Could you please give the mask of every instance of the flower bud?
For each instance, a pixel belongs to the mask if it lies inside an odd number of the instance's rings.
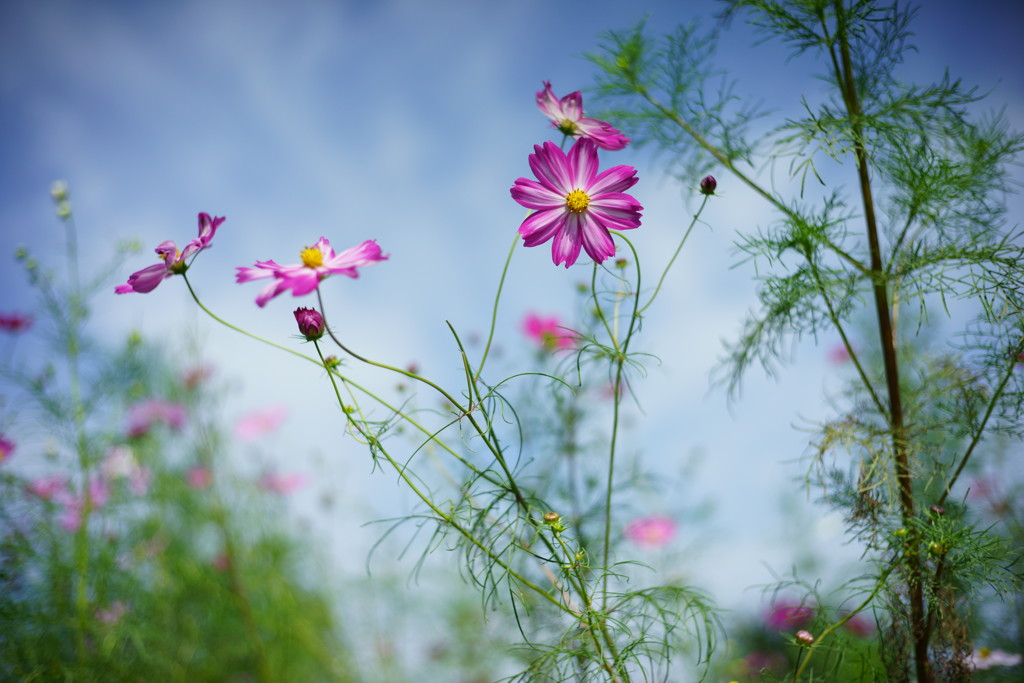
[[[938,516],[945,516],[945,510],[943,506],[936,504],[930,506],[929,510],[933,515]]]
[[[325,325],[323,317],[319,312],[314,309],[299,307],[294,312],[295,318],[298,325],[299,331],[308,341],[314,341],[319,339],[323,336],[325,329]]]
[[[809,632],[805,630],[800,630],[795,633],[795,638],[798,643],[802,645],[807,646],[811,645],[814,641],[814,636]]]
[[[717,186],[717,182],[714,176],[709,175],[700,180],[700,192],[708,196],[714,194]]]
[[[543,518],[545,523],[552,524],[559,521],[560,517],[559,513],[551,511],[544,514]]]

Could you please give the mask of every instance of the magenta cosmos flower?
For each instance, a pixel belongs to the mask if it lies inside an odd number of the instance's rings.
[[[607,123],[599,120],[583,117],[582,100],[580,91],[573,92],[560,99],[552,92],[550,82],[544,81],[544,90],[535,93],[538,107],[542,113],[552,120],[552,125],[568,136],[593,140],[597,146],[610,151],[621,150],[631,141],[619,131]]]
[[[30,316],[26,314],[16,312],[8,314],[0,314],[0,330],[16,334],[27,331],[32,326],[34,319]]]
[[[292,290],[293,296],[301,296],[316,290],[320,282],[331,274],[342,274],[354,278],[358,277],[357,268],[368,266],[387,259],[389,255],[383,255],[375,240],[369,240],[336,254],[326,238],[322,236],[314,246],[305,248],[300,254],[301,263],[282,266],[273,261],[258,261],[254,267],[237,267],[236,282],[241,283],[267,278],[273,278],[272,282],[264,288],[256,298],[256,302],[261,308],[270,300],[287,290]]]
[[[175,274],[183,274],[189,266],[185,261],[199,252],[208,248],[218,227],[226,219],[222,217],[213,217],[205,213],[198,213],[199,235],[187,244],[180,252],[173,241],[166,241],[157,246],[155,250],[162,262],[133,273],[125,284],[115,287],[115,293],[122,294],[135,292],[147,293],[153,290],[165,279]]]
[[[529,164],[538,180],[518,178],[511,189],[511,195],[520,204],[535,211],[523,221],[519,229],[526,247],[538,246],[552,239],[552,258],[556,265],[564,263],[567,268],[575,263],[582,247],[595,262],[599,263],[614,255],[616,250],[609,231],[639,228],[642,207],[633,197],[623,192],[637,183],[636,168],[623,165],[616,166],[599,173],[597,150],[593,142],[584,138],[576,141],[567,155],[553,142],[545,142],[543,147],[535,145],[535,153],[529,156]]]
[[[624,536],[631,541],[639,545],[653,548],[662,547],[670,543],[675,534],[677,526],[673,519],[665,516],[650,516],[634,520],[627,525],[624,531]]]
[[[526,315],[523,322],[523,329],[524,333],[546,351],[574,348],[578,340],[576,334],[564,326],[556,316],[544,317],[532,312]]]

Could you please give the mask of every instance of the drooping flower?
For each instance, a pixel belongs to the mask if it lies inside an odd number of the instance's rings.
[[[133,273],[125,284],[115,287],[115,293],[122,294],[135,292],[147,293],[153,290],[165,279],[173,275],[184,273],[188,267],[186,260],[209,246],[219,225],[224,221],[225,217],[213,217],[205,213],[198,213],[199,235],[179,251],[173,241],[164,241],[154,249],[162,262]]]
[[[180,430],[184,425],[187,415],[186,408],[180,404],[159,399],[149,399],[129,407],[127,434],[132,437],[140,437],[148,433],[154,425],[162,423],[175,430]]]
[[[279,494],[287,494],[295,491],[306,485],[307,480],[304,475],[297,473],[285,473],[269,472],[261,477],[259,481],[259,486],[262,490]]]
[[[620,165],[598,173],[598,154],[594,143],[584,137],[575,142],[568,155],[550,141],[534,147],[535,152],[529,156],[529,164],[538,180],[518,178],[510,190],[513,199],[522,205],[535,211],[524,220],[519,229],[526,247],[538,246],[552,239],[552,258],[556,265],[564,263],[567,268],[575,263],[582,247],[594,261],[599,263],[615,254],[615,245],[608,230],[627,230],[639,227],[642,207],[626,190],[637,184],[636,168]]]
[[[582,97],[580,92],[576,91],[559,99],[552,91],[550,81],[544,81],[544,90],[535,93],[538,107],[543,114],[552,120],[552,125],[568,136],[593,140],[597,146],[610,151],[621,150],[631,141],[619,131],[607,123],[596,119],[583,117]]]
[[[242,442],[251,442],[278,429],[287,417],[287,408],[279,403],[263,408],[254,410],[244,415],[237,420],[234,427],[235,436]]]
[[[543,317],[532,312],[526,315],[523,322],[523,332],[543,349],[547,351],[574,348],[578,338],[573,332],[565,328],[556,316]]]
[[[814,615],[813,607],[803,604],[787,602],[781,602],[771,607],[766,618],[766,626],[771,630],[788,630],[802,627],[810,623]]]
[[[15,448],[15,443],[2,435],[0,435],[0,463],[7,461],[11,456]]]
[[[7,314],[0,314],[0,330],[14,334],[24,332],[31,328],[34,320],[30,315],[16,312]]]
[[[323,317],[321,313],[315,309],[300,307],[295,310],[294,314],[300,333],[305,337],[307,341],[314,341],[320,339],[323,335],[325,331],[325,325]]]
[[[624,530],[624,536],[629,540],[639,545],[653,548],[665,546],[671,541],[675,534],[677,525],[671,517],[655,515],[636,519],[629,523]]]
[[[1008,653],[1001,650],[993,650],[986,647],[983,647],[974,651],[969,661],[972,667],[976,670],[983,670],[998,666],[1015,666],[1022,662],[1022,655],[1015,653]]]
[[[293,296],[301,296],[315,291],[321,281],[332,274],[342,274],[354,278],[358,277],[358,268],[369,266],[387,259],[389,255],[383,255],[375,240],[369,240],[336,254],[326,237],[322,237],[311,247],[307,247],[300,253],[301,263],[282,266],[271,260],[257,262],[254,267],[237,267],[236,282],[243,283],[259,279],[272,278],[272,282],[263,289],[256,298],[257,305],[263,307],[270,300],[287,290],[292,290]]]

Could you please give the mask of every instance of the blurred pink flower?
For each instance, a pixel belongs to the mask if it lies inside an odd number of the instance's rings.
[[[287,409],[284,405],[277,404],[254,410],[242,416],[235,422],[234,431],[236,437],[243,442],[251,442],[278,429],[287,417]]]
[[[805,604],[789,602],[780,602],[769,609],[766,619],[766,626],[771,630],[791,630],[798,629],[810,623],[814,615],[814,608]]]
[[[827,354],[827,358],[829,362],[836,365],[840,365],[850,361],[851,357],[845,345],[840,343],[835,345],[830,348]]]
[[[639,545],[649,547],[661,547],[667,545],[675,535],[677,525],[674,520],[666,516],[649,516],[634,520],[625,527],[624,536],[629,540]]]
[[[216,570],[222,572],[227,572],[231,565],[231,560],[229,555],[225,553],[222,553],[213,558],[210,565]]]
[[[756,651],[750,653],[744,658],[743,663],[746,675],[760,677],[758,674],[763,670],[767,670],[777,674],[787,666],[787,661],[785,657],[778,653],[773,653]]]
[[[26,487],[26,491],[30,494],[44,500],[52,500],[63,497],[67,495],[67,481],[63,476],[57,475],[48,475],[31,480]]]
[[[518,177],[510,191],[512,198],[526,208],[534,210],[522,223],[519,229],[527,248],[552,241],[552,258],[555,265],[564,264],[566,269],[575,263],[582,248],[597,264],[614,255],[616,249],[609,230],[632,230],[640,226],[642,206],[625,191],[637,183],[636,168],[623,165],[616,166],[599,173],[598,149],[590,139],[582,138],[577,140],[567,154],[550,141],[534,146],[534,154],[529,155],[529,166],[538,180]]]
[[[115,601],[105,608],[98,608],[95,613],[96,619],[101,622],[110,625],[116,624],[128,613],[129,609],[128,605],[122,601]]]
[[[213,480],[213,473],[208,467],[198,466],[190,469],[186,476],[186,481],[189,486],[196,490],[201,490],[211,487]]]
[[[342,274],[354,278],[358,277],[358,268],[373,265],[389,257],[381,252],[375,240],[369,240],[336,254],[326,237],[321,237],[314,246],[305,248],[300,254],[301,263],[282,266],[271,260],[257,262],[254,267],[236,267],[236,283],[243,283],[266,278],[274,278],[256,297],[257,306],[264,307],[269,300],[290,289],[294,297],[305,295],[317,290],[321,280],[332,274]]]
[[[12,455],[15,448],[15,443],[4,436],[0,434],[0,463],[6,462]]]
[[[140,437],[148,433],[155,424],[162,423],[175,430],[179,430],[184,426],[187,415],[186,408],[180,404],[159,399],[148,399],[129,407],[127,434],[132,437]]]
[[[983,670],[998,666],[1015,666],[1021,663],[1023,655],[1014,653],[1008,653],[1001,650],[992,650],[986,647],[983,647],[974,651],[970,659],[970,663],[975,670]]]
[[[82,523],[82,515],[87,497],[91,505],[91,510],[98,510],[104,507],[109,498],[109,485],[106,479],[100,476],[91,478],[84,496],[80,493],[73,493],[69,490],[59,491],[53,498],[64,506],[59,519],[61,527],[67,531],[72,532],[77,531]]]
[[[115,479],[128,479],[130,488],[135,495],[144,495],[148,489],[151,476],[149,469],[139,465],[131,448],[126,446],[115,446],[109,451],[100,468],[101,472],[106,479],[111,481]]]
[[[213,217],[205,213],[198,213],[199,236],[188,243],[180,252],[173,241],[164,241],[156,247],[155,251],[162,262],[133,273],[125,284],[115,287],[116,294],[137,293],[148,293],[157,287],[163,280],[176,274],[183,274],[188,268],[187,259],[208,247],[218,227],[226,219],[222,217]]]
[[[186,388],[190,390],[194,390],[200,384],[206,381],[212,374],[212,369],[205,365],[200,364],[191,367],[186,370],[183,375],[182,380]]]
[[[291,493],[305,486],[307,482],[305,475],[298,473],[283,473],[271,472],[262,476],[259,481],[259,486],[262,490],[279,494],[286,494]]]
[[[552,120],[552,125],[568,136],[591,139],[598,147],[611,151],[620,150],[629,143],[629,138],[607,123],[599,120],[583,117],[582,98],[580,91],[576,91],[559,99],[553,92],[549,81],[543,81],[544,89],[536,93],[536,100],[538,107],[543,114]]]
[[[0,314],[0,330],[14,334],[24,332],[30,329],[34,320],[29,314],[17,313]]]
[[[543,317],[535,313],[531,312],[525,316],[522,328],[524,333],[544,350],[550,351],[574,348],[578,339],[577,335],[572,331],[564,327],[559,319],[555,316]]]
[[[852,634],[858,637],[867,637],[873,634],[875,630],[875,626],[872,621],[860,614],[856,614],[844,624],[844,628]]]

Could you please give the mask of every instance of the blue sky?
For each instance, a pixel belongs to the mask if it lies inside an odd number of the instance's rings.
[[[105,263],[118,239],[139,239],[144,250],[124,264],[109,288],[153,261],[151,249],[166,238],[182,244],[195,235],[197,211],[227,216],[212,248],[189,273],[207,304],[240,325],[280,342],[292,344],[294,299],[283,296],[260,311],[252,302],[259,287],[234,285],[234,267],[269,258],[291,263],[301,248],[325,234],[339,249],[375,237],[392,257],[356,281],[328,280],[328,309],[352,346],[398,366],[415,361],[427,375],[454,378],[459,368],[444,321],[467,333],[484,329],[502,261],[524,212],[507,193],[515,177],[528,174],[526,155],[552,132],[534,106],[533,95],[547,79],[559,95],[591,85],[594,70],[581,54],[594,49],[597,34],[642,20],[660,30],[691,19],[710,20],[719,2],[423,2],[261,2],[188,0],[162,3],[6,0],[0,10],[0,252],[6,260],[19,243],[56,266],[60,233],[48,193],[52,180],[69,181],[86,264]],[[766,222],[767,208],[720,173],[721,195],[703,215],[714,230],[697,229],[651,315],[641,343],[662,360],[639,391],[648,414],[633,428],[633,445],[673,482],[691,456],[702,464],[679,494],[717,502],[720,538],[687,559],[698,582],[724,591],[770,580],[761,562],[786,570],[785,531],[776,515],[782,499],[804,500],[797,484],[807,436],[791,425],[823,414],[822,397],[834,378],[824,356],[832,340],[799,347],[793,367],[776,382],[752,373],[740,400],[730,406],[721,392],[709,391],[708,371],[754,301],[751,269],[732,267],[734,233]],[[258,455],[291,465],[299,443],[334,418],[327,388],[312,371],[211,324],[198,313],[177,278],[149,295],[102,298],[94,307],[94,327],[105,338],[118,339],[134,328],[160,338],[199,336],[212,363],[238,386],[225,415],[284,400],[292,408],[285,447]],[[926,2],[906,66],[907,80],[936,80],[944,69],[991,94],[1018,130],[1024,128],[1024,61],[1018,35],[1024,16],[1019,2],[944,2]],[[822,89],[802,60],[789,61],[777,42],[752,48],[756,36],[737,22],[723,39],[717,65],[739,79],[738,93],[787,112]],[[573,318],[574,284],[589,277],[588,267],[555,268],[546,248],[516,251],[498,332],[508,357],[527,356],[518,321],[528,309]],[[626,149],[603,161],[636,165],[641,181],[634,191],[646,210],[635,241],[653,272],[675,244],[695,203],[644,150]],[[307,448],[332,464],[337,495],[363,501],[366,521],[378,515],[369,498],[407,506],[388,476],[372,475],[361,449],[309,439]],[[9,262],[0,273],[4,311],[29,305],[23,274]],[[364,538],[356,520],[346,519],[338,539]]]

